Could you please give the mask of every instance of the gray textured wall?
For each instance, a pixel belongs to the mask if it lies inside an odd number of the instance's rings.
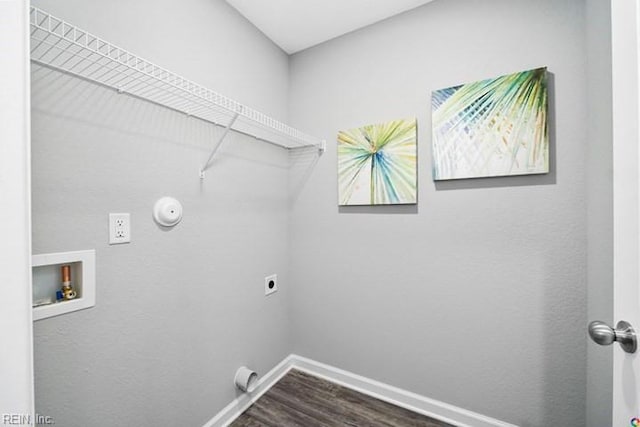
[[[587,308],[588,320],[602,320],[611,325],[615,323],[613,317],[613,203],[612,186],[613,182],[612,135],[612,100],[611,87],[612,83],[611,44],[611,2],[607,0],[586,0],[586,13],[588,101],[588,113],[587,128],[589,144],[587,146],[587,173],[586,177],[588,220],[588,260],[587,264],[588,290]],[[587,351],[587,427],[598,427],[610,425],[612,418],[613,364],[613,351],[618,349],[604,348],[589,341]]]
[[[200,426],[236,397],[232,377],[241,363],[265,373],[290,353],[286,304],[288,257],[287,154],[283,150],[233,135],[223,148],[202,184],[197,174],[219,131],[194,119],[35,67],[33,74],[33,251],[40,253],[96,248],[97,258],[97,307],[34,323],[37,413],[53,416],[58,426]],[[255,107],[286,120],[287,56],[221,0],[99,2],[42,0],[34,4],[186,76]],[[156,198],[166,195],[177,197],[184,204],[184,221],[171,231],[161,231],[152,221],[151,210]],[[130,212],[132,216],[132,244],[108,247],[108,212]],[[264,275],[279,273],[280,293],[264,298]]]
[[[585,29],[585,5],[584,1],[441,0],[292,56],[290,112],[291,123],[328,139],[328,150],[297,197],[292,213],[292,308],[295,352],[405,389],[525,427],[585,426],[586,364],[586,264],[587,226],[585,162],[587,103]],[[430,177],[430,93],[434,89],[546,65],[551,73],[551,173],[547,175],[433,183]],[[336,134],[339,130],[414,115],[419,119],[419,206],[337,208]]]

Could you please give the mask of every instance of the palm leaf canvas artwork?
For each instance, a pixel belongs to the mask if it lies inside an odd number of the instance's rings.
[[[415,204],[417,200],[417,127],[416,118],[387,122],[339,132],[337,141],[338,161],[339,205],[376,205]]]
[[[435,91],[432,95],[433,149],[433,178],[438,180],[549,173],[549,147],[547,117],[548,111],[547,76],[546,67],[544,67]]]

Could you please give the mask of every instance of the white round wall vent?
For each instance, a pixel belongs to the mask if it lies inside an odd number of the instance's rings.
[[[183,209],[181,203],[177,200],[171,197],[162,197],[154,204],[153,214],[154,220],[160,225],[166,227],[172,227],[178,224],[182,220]]]

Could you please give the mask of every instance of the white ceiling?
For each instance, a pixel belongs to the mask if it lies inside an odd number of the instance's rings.
[[[230,4],[286,52],[291,54],[339,36],[427,3],[433,0],[225,0]]]

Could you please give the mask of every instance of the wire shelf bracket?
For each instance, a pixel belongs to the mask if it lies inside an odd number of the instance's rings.
[[[201,179],[205,179],[205,172],[211,167],[211,163],[215,155],[222,144],[227,135],[236,121],[240,113],[238,112],[234,114],[234,115],[215,145],[203,167],[200,170],[199,175]]]
[[[289,149],[316,147],[320,156],[325,151],[326,141],[302,132],[264,114],[157,65],[48,13],[38,8],[30,6],[31,61],[36,64],[106,87],[121,93],[165,107],[225,128],[223,133],[200,172],[201,178],[211,166],[211,162],[227,134],[232,131]]]

